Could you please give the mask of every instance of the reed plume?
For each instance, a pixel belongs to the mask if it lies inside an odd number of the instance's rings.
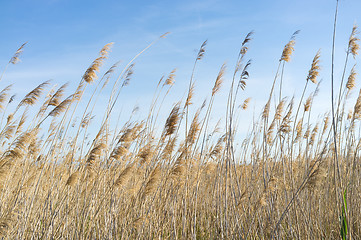
[[[313,97],[313,95],[310,95],[306,100],[306,101],[304,105],[304,111],[307,112],[309,111],[312,103]]]
[[[179,114],[180,107],[179,104],[176,104],[173,108],[169,116],[166,121],[165,128],[165,137],[173,134],[177,128],[177,126],[179,119],[180,115]]]
[[[133,170],[134,164],[128,164],[121,172],[116,180],[114,184],[115,187],[121,187],[131,176]]]
[[[213,88],[212,89],[212,96],[214,96],[220,89],[223,82],[224,75],[225,73],[226,66],[227,65],[223,64],[218,74]]]
[[[118,161],[120,160],[120,158],[127,154],[130,151],[127,148],[121,145],[120,145],[116,147],[112,152],[110,156],[110,158],[112,158]]]
[[[298,34],[301,31],[297,30],[299,31],[294,32],[290,40],[285,46],[282,53],[281,57],[279,61],[282,61],[289,62],[291,58],[292,52],[293,54],[295,44],[296,44],[295,38]]]
[[[241,47],[239,55],[243,55],[243,56],[247,53],[248,49],[248,44],[252,39],[252,35],[255,33],[252,31],[248,33],[242,43],[242,47]]]
[[[195,59],[200,60],[203,58],[205,52],[205,48],[207,44],[207,40],[205,40],[202,44],[198,52],[197,57],[197,58]]]
[[[23,52],[24,48],[27,43],[26,41],[25,43],[20,46],[17,50],[13,56],[10,60],[9,63],[14,64],[18,63],[20,60],[19,56],[20,58],[20,56]]]
[[[168,76],[164,83],[164,85],[168,85],[170,86],[174,85],[175,81],[174,79],[175,77],[175,73],[177,69],[173,69],[169,75]]]
[[[157,186],[158,182],[160,178],[161,170],[159,166],[156,166],[148,178],[148,179],[145,184],[142,196],[141,198],[144,199],[149,195],[154,192],[154,191]]]
[[[185,103],[185,107],[190,106],[192,104],[192,100],[194,93],[194,82],[190,87],[188,93]]]
[[[72,173],[67,180],[66,183],[67,186],[74,186],[76,183],[79,177],[79,173],[80,172],[76,171]]]
[[[51,111],[49,112],[48,116],[50,116],[55,117],[59,115],[67,109],[67,108],[72,102],[74,98],[74,95],[71,95],[68,97],[59,104]]]
[[[96,59],[95,59],[91,65],[86,71],[83,76],[84,81],[88,83],[92,83],[97,77],[96,72],[99,72],[99,69],[103,63],[104,60],[106,59],[110,49],[113,44],[114,43],[108,43],[103,47],[99,53],[100,56]]]
[[[242,109],[245,110],[248,108],[250,100],[251,100],[251,98],[247,98],[247,100],[246,98],[241,106]]]
[[[40,97],[45,87],[46,87],[49,85],[49,81],[45,81],[39,85],[30,92],[22,99],[18,105],[17,109],[22,106],[27,105],[34,105]]]
[[[350,91],[355,87],[355,82],[356,76],[357,74],[355,69],[356,65],[354,65],[351,70],[350,74],[348,78],[348,80],[346,84],[346,88]]]
[[[3,109],[4,108],[3,104],[7,98],[8,94],[8,93],[11,89],[12,85],[10,85],[6,87],[0,92],[0,109]]]
[[[106,145],[103,143],[99,143],[91,150],[87,159],[86,162],[87,169],[93,169],[94,164],[96,159],[99,157],[100,157],[101,152],[106,148]]]
[[[195,115],[193,119],[189,130],[187,136],[186,142],[190,144],[193,144],[195,142],[197,135],[200,130],[199,116],[200,112],[199,110],[198,110]]]
[[[133,75],[134,71],[133,70],[135,64],[132,64],[127,68],[124,80],[122,84],[122,87],[127,86],[128,86],[132,75]]]
[[[317,84],[317,80],[316,80],[318,75],[319,75],[320,66],[319,65],[320,59],[319,61],[320,55],[320,49],[315,56],[313,60],[311,65],[311,69],[310,69],[306,80],[309,81],[309,80],[314,83]]]
[[[251,64],[251,60],[249,60],[244,67],[241,74],[240,79],[238,83],[238,87],[239,87],[243,90],[245,90],[246,86],[246,81],[249,77],[249,75],[248,68],[249,68]]]
[[[310,163],[309,167],[310,169],[310,173],[305,186],[310,189],[313,190],[317,187],[317,185],[321,184],[322,179],[324,178],[326,174],[324,170],[321,166],[320,163],[314,160]]]
[[[349,54],[350,52],[354,58],[358,55],[358,51],[360,47],[359,46],[359,42],[360,40],[358,36],[357,36],[359,33],[357,25],[354,25],[349,39],[348,50]]]
[[[60,104],[60,100],[64,94],[64,92],[66,88],[68,85],[68,83],[63,84],[60,88],[59,86],[59,88],[52,96],[49,101],[48,105],[51,106],[55,106],[55,107],[59,105]]]

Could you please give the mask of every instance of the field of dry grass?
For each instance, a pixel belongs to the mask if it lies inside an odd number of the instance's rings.
[[[359,49],[358,28],[354,26],[348,42],[343,76],[335,81],[334,113],[327,109],[319,122],[312,121],[314,100],[318,90],[317,84],[320,67],[320,51],[310,61],[310,69],[304,83],[304,90],[299,100],[281,97],[283,70],[291,59],[296,42],[297,31],[284,47],[268,100],[249,134],[241,140],[237,134],[238,116],[247,109],[249,98],[240,105],[239,96],[246,87],[251,63],[246,56],[252,37],[252,32],[244,38],[234,70],[227,69],[233,76],[228,96],[225,122],[214,127],[210,122],[214,102],[223,83],[226,67],[222,66],[209,94],[209,100],[197,106],[193,101],[194,79],[190,78],[186,98],[174,104],[167,119],[156,118],[163,100],[170,92],[176,77],[176,70],[161,80],[154,95],[148,117],[141,121],[131,120],[113,129],[109,123],[121,90],[128,85],[132,74],[133,59],[124,69],[118,78],[113,77],[115,65],[97,79],[97,75],[111,48],[111,43],[105,46],[87,70],[76,89],[70,90],[64,85],[54,89],[47,81],[33,89],[20,102],[13,101],[11,85],[0,92],[0,99],[2,115],[0,136],[0,233],[3,239],[239,239],[361,239],[361,233],[361,174],[360,146],[361,92],[357,99],[350,98],[350,93],[355,90],[356,73],[353,65]],[[112,93],[106,106],[106,113],[93,139],[86,139],[87,133],[93,128],[91,118],[94,106],[106,84],[113,84]],[[88,85],[97,86],[86,104],[80,105]],[[206,52],[206,41],[200,48],[194,64],[194,71]],[[24,47],[22,45],[8,64],[16,64]],[[311,85],[314,90],[307,98],[305,94]],[[346,108],[350,102],[355,105],[351,110]],[[69,96],[63,96],[67,91],[74,91]],[[6,82],[6,73],[0,79]],[[82,120],[74,123],[75,118]]]

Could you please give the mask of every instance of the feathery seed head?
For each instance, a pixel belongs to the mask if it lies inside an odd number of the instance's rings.
[[[151,143],[148,144],[139,150],[139,153],[137,155],[140,159],[140,163],[143,164],[143,163],[147,163],[152,159],[153,153],[153,147]]]
[[[205,52],[205,48],[207,43],[207,40],[203,42],[201,46],[197,55],[197,60],[201,60],[203,57]]]
[[[356,103],[354,107],[353,116],[354,119],[361,119],[361,91],[360,89],[359,95],[357,99]]]
[[[122,87],[129,85],[129,84],[131,77],[133,74],[134,73],[133,68],[135,64],[131,64],[127,69],[126,71],[125,78],[123,82]]]
[[[10,85],[6,87],[0,92],[0,109],[3,109],[3,104],[5,101],[8,95],[8,91],[11,89],[12,85]]]
[[[300,138],[302,134],[303,125],[302,127],[303,122],[303,119],[301,118],[298,122],[296,126],[296,140],[300,139]]]
[[[171,86],[175,84],[174,83],[175,73],[177,69],[173,69],[166,80],[163,85],[167,85]]]
[[[48,115],[49,116],[55,117],[59,115],[67,109],[72,102],[74,98],[74,96],[73,94],[71,95],[67,98],[64,100],[51,111],[50,112]]]
[[[168,163],[171,159],[172,154],[176,145],[177,138],[175,137],[172,138],[167,141],[167,143],[162,152],[162,159],[167,160]]]
[[[143,199],[154,191],[160,178],[161,170],[161,169],[158,164],[158,166],[156,166],[150,175],[145,185],[143,194],[142,195],[142,199]]]
[[[346,87],[349,91],[353,89],[355,86],[355,81],[357,73],[356,74],[355,67],[356,66],[355,64],[352,68],[349,76],[348,79],[346,86]]]
[[[116,180],[114,184],[115,187],[119,187],[123,185],[129,178],[131,175],[131,174],[133,171],[134,164],[128,164],[121,172],[117,179]]]
[[[311,135],[309,143],[311,145],[313,145],[315,140],[316,135],[318,132],[318,124],[316,124],[316,125],[313,129]]]
[[[106,147],[107,146],[103,143],[101,143],[97,145],[91,150],[87,159],[87,168],[91,168],[90,169],[93,167],[94,161],[95,161],[97,157],[99,157],[103,149],[104,150]]]
[[[27,43],[26,41],[25,43],[20,46],[20,49],[19,47],[13,56],[10,60],[9,63],[14,64],[18,63],[20,60],[19,58],[22,53],[24,48]]]
[[[295,40],[290,40],[285,46],[282,53],[280,60],[281,61],[289,62],[291,58],[291,56],[294,50],[295,42],[296,44]]]
[[[283,110],[286,99],[287,98],[283,98],[279,104],[278,105],[276,109],[275,117],[274,117],[276,120],[280,120],[282,117]]]
[[[241,106],[242,109],[245,110],[248,108],[248,105],[251,99],[252,98],[247,98],[247,100],[246,98]]]
[[[219,138],[216,144],[212,149],[209,155],[211,159],[212,158],[213,158],[219,154],[223,150],[223,146],[221,145],[225,142],[226,138],[226,135],[223,135],[223,136]]]
[[[354,25],[349,40],[348,52],[352,54],[354,58],[358,55],[359,45],[360,38],[357,36],[359,33],[357,25]]]
[[[176,130],[180,115],[179,114],[180,107],[178,102],[173,108],[169,116],[166,121],[165,128],[165,136],[168,136],[174,133],[175,131]]]
[[[119,146],[117,146],[112,152],[110,156],[110,158],[112,158],[118,161],[121,160],[119,159],[130,151],[125,147],[121,145]]]
[[[55,106],[55,107],[59,105],[61,97],[64,95],[64,92],[66,88],[68,85],[68,83],[63,84],[55,93],[54,93],[49,101],[48,106]]]
[[[319,61],[320,55],[320,49],[315,56],[313,60],[311,65],[311,69],[310,69],[306,80],[308,81],[309,80],[314,83],[316,84],[317,82],[317,77],[319,74],[320,67],[319,65],[320,59]]]
[[[16,94],[12,95],[9,99],[8,104],[9,104],[15,100]]]
[[[30,92],[22,99],[17,108],[24,105],[34,105],[37,101],[41,95],[45,87],[46,87],[49,85],[49,81],[45,81],[39,85]]]
[[[324,126],[322,132],[322,134],[324,134],[328,128],[330,120],[330,116],[328,115],[326,115],[324,119]]]
[[[249,74],[248,69],[251,64],[251,60],[249,60],[244,67],[242,71],[238,85],[238,87],[239,87],[243,90],[245,89],[246,85],[246,81],[249,77]]]
[[[188,92],[187,98],[185,103],[185,107],[186,107],[192,104],[192,100],[194,93],[194,83],[193,83],[190,88]]]
[[[113,43],[109,43],[104,46],[99,53],[100,56],[96,59],[93,62],[87,70],[83,76],[83,80],[87,83],[92,83],[97,76],[96,73],[97,71],[98,73],[99,69],[103,63],[103,62],[107,57],[109,50]]]
[[[291,116],[292,116],[293,104],[293,99],[292,99],[288,107],[289,109],[287,113],[282,120],[280,127],[280,131],[283,133],[289,133],[291,130],[291,126],[290,126],[292,121]]]
[[[242,41],[242,46],[240,51],[240,55],[245,55],[247,53],[248,49],[247,43],[248,43],[252,40],[252,36],[254,32],[252,31],[248,33],[245,38],[243,42]]]
[[[309,111],[312,103],[313,97],[311,94],[307,99],[304,105],[304,110],[305,112]]]
[[[220,88],[222,83],[223,83],[223,79],[225,72],[226,66],[227,65],[223,64],[217,76],[214,86],[212,90],[212,96],[213,96],[218,92]]]
[[[268,118],[270,109],[270,100],[268,100],[268,101],[264,107],[262,114],[262,118],[264,119]]]
[[[99,54],[101,56],[105,58],[106,58],[109,53],[109,52],[111,48],[114,43],[115,42],[111,42],[111,43],[106,44],[101,50]]]
[[[320,163],[313,160],[311,162],[309,167],[311,172],[310,173],[305,186],[311,190],[313,190],[320,184],[322,179],[326,176],[326,173],[323,167],[321,167]]]
[[[289,62],[291,58],[291,56],[294,50],[295,42],[296,44],[295,38],[298,34],[301,31],[297,30],[292,35],[289,42],[286,44],[283,50],[281,57],[279,61],[282,61]]]
[[[187,143],[192,144],[194,143],[197,137],[197,135],[200,129],[199,117],[200,111],[198,110],[195,115],[191,124],[190,128],[188,132],[187,139],[186,138]]]
[[[77,171],[73,173],[72,173],[67,180],[66,183],[67,186],[74,186],[77,181],[79,176],[79,172]]]

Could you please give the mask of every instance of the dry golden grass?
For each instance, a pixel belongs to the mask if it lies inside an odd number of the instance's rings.
[[[0,134],[0,236],[7,239],[232,239],[336,239],[341,237],[342,226],[340,219],[347,222],[347,238],[361,239],[361,177],[359,121],[361,117],[361,94],[357,99],[353,109],[348,113],[349,94],[356,86],[356,70],[353,66],[336,104],[338,117],[336,137],[337,148],[332,140],[331,118],[327,110],[319,122],[310,122],[313,107],[318,85],[306,100],[302,99],[310,81],[316,84],[320,69],[320,52],[313,58],[302,95],[298,101],[281,96],[282,73],[277,72],[265,108],[247,136],[240,141],[237,133],[238,115],[248,108],[250,99],[239,95],[246,88],[251,62],[246,60],[252,32],[243,41],[232,79],[227,105],[225,125],[211,126],[210,121],[214,102],[225,78],[226,66],[222,66],[213,86],[209,91],[210,100],[198,106],[191,101],[195,92],[193,75],[197,64],[206,54],[206,41],[202,44],[196,58],[186,97],[171,108],[167,119],[157,120],[162,98],[167,96],[176,79],[175,70],[159,82],[147,119],[140,121],[130,121],[112,130],[110,120],[120,92],[130,81],[134,59],[126,66],[119,77],[115,80],[103,120],[93,139],[86,138],[89,129],[94,127],[91,121],[96,100],[107,84],[111,83],[115,64],[96,82],[97,74],[112,45],[108,43],[86,71],[75,91],[64,99],[67,85],[52,89],[45,95],[50,83],[42,83],[27,94],[10,113],[8,106],[15,99],[9,95],[11,86],[4,88],[0,93],[0,108],[3,113]],[[285,46],[280,59],[278,70],[283,70],[291,59],[296,43],[297,31]],[[95,88],[79,122],[73,123],[83,105],[78,105],[88,85],[97,83],[99,87]],[[357,56],[359,48],[358,29],[354,26],[349,41],[347,55]],[[18,63],[24,44],[9,62]],[[339,149],[337,167],[334,160],[335,149]],[[275,86],[280,82],[280,94],[276,93]],[[156,128],[165,125],[159,135]],[[39,110],[35,108],[43,101]],[[342,210],[347,203],[347,211]]]

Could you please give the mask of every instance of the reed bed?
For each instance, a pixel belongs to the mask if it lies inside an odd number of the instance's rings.
[[[0,234],[3,239],[314,239],[361,238],[361,177],[360,145],[361,90],[357,99],[350,98],[350,93],[355,91],[356,72],[355,59],[359,49],[358,27],[354,25],[348,41],[343,76],[335,81],[341,83],[334,101],[335,115],[328,111],[316,122],[311,121],[316,113],[312,111],[318,90],[321,52],[317,52],[310,62],[310,70],[305,75],[304,90],[297,100],[282,96],[283,71],[289,63],[296,45],[297,32],[293,34],[280,56],[276,75],[263,110],[247,135],[241,138],[237,131],[240,116],[247,109],[250,100],[243,92],[251,75],[247,52],[253,37],[251,31],[242,42],[234,69],[222,66],[209,93],[209,100],[201,104],[194,103],[194,72],[206,53],[206,41],[202,44],[196,56],[185,99],[175,103],[166,120],[159,117],[159,110],[175,82],[177,71],[173,70],[159,82],[146,118],[140,121],[130,120],[121,126],[111,126],[110,121],[121,92],[131,81],[134,61],[143,51],[125,66],[118,77],[113,75],[118,66],[114,65],[98,79],[99,72],[113,44],[106,44],[85,72],[76,89],[68,90],[66,84],[54,89],[47,81],[36,87],[17,103],[11,93],[11,85],[0,91],[2,118],[0,136]],[[213,105],[224,81],[231,81],[226,105],[225,121],[214,126],[210,118],[218,114],[213,112]],[[95,106],[102,91],[109,83],[112,90],[99,128],[95,129],[92,120]],[[26,45],[22,45],[8,63],[16,64]],[[85,104],[81,104],[89,85],[96,86]],[[86,137],[89,131],[97,132],[91,140]],[[225,71],[232,72],[232,79],[225,79]],[[2,82],[6,81],[6,74],[2,74]],[[81,120],[74,124],[75,117]],[[354,104],[351,110],[346,107]]]

